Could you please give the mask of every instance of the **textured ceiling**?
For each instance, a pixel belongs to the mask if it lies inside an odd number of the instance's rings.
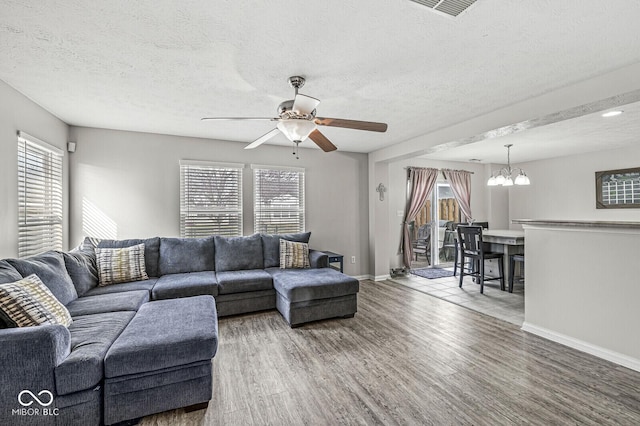
[[[275,116],[278,103],[294,95],[286,80],[291,75],[304,75],[308,82],[301,92],[320,99],[318,116],[388,122],[389,130],[383,134],[332,128],[321,129],[342,151],[371,152],[622,67],[640,62],[640,1],[634,0],[598,1],[594,0],[546,1],[480,0],[456,18],[447,17],[408,0],[367,0],[306,2],[201,0],[105,1],[76,0],[22,1],[0,0],[0,78],[70,125],[129,130],[249,142],[274,127],[270,122],[199,122],[203,116]],[[285,144],[287,139],[280,135],[268,143]]]

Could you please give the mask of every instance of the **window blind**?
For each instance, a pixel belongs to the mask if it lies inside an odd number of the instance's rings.
[[[254,175],[254,232],[273,234],[301,232],[305,230],[305,169],[281,168],[274,168],[266,166],[252,166]]]
[[[181,189],[180,200],[180,232],[182,237],[198,237],[214,235],[231,236],[242,236],[242,172],[244,165],[240,164],[214,163],[190,161],[182,160],[180,164]]]
[[[63,151],[37,139],[23,132],[18,132],[18,256],[23,257],[31,256],[49,250],[62,250],[63,238],[63,194],[62,190],[63,176]]]

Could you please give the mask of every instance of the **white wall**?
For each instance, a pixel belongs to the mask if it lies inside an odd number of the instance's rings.
[[[440,169],[446,168],[472,171],[471,180],[471,206],[473,218],[478,221],[489,221],[492,227],[496,227],[496,219],[492,216],[489,207],[492,196],[494,203],[493,214],[500,219],[507,214],[507,192],[493,189],[486,186],[485,166],[481,164],[441,161],[440,160],[414,159],[397,161],[389,164],[389,189],[387,195],[389,200],[388,213],[389,222],[388,227],[390,245],[386,249],[386,257],[388,258],[390,267],[394,268],[402,266],[402,256],[397,254],[400,241],[400,235],[402,218],[397,215],[399,211],[404,212],[406,201],[406,190],[407,174],[405,167],[411,166],[418,167],[430,167]],[[497,199],[505,199],[503,203],[504,212],[498,212],[498,204]],[[442,182],[446,182],[440,173],[438,180]]]
[[[17,162],[17,130],[23,131],[65,151],[65,157],[63,161],[64,171],[68,170],[68,155],[66,155],[66,145],[68,133],[68,126],[63,122],[0,80],[0,258],[16,257],[18,253],[18,191]],[[68,218],[68,174],[65,172],[63,184],[63,212]],[[63,227],[64,236],[63,243],[67,248],[68,225],[65,220]]]
[[[525,273],[525,321],[522,329],[640,371],[640,340],[638,336],[637,327],[640,322],[640,311],[637,306],[640,295],[637,272],[634,267],[638,262],[637,250],[640,243],[640,229],[625,228],[547,226],[543,225],[525,225],[525,234],[527,255]]]
[[[509,215],[511,219],[557,219],[580,220],[615,220],[640,221],[640,209],[595,209],[595,171],[640,167],[640,146],[632,148],[609,150],[519,164],[527,173],[531,180],[531,186],[511,188],[509,199]],[[519,228],[519,224],[513,226]]]
[[[290,166],[306,168],[306,228],[312,232],[311,248],[330,250],[345,254],[345,273],[355,276],[368,275],[368,228],[367,155],[337,151],[328,154],[316,149],[300,149],[300,159],[296,160],[288,147],[265,145],[253,150],[243,150],[245,144],[233,142],[78,127],[71,127],[69,139],[77,142],[76,152],[71,155],[71,210],[70,235],[72,244],[78,244],[84,236],[83,227],[96,218],[93,228],[101,226],[107,232],[115,232],[117,238],[131,238],[179,235],[179,159],[242,163],[247,165],[243,176],[244,234],[253,234],[253,184],[250,164]],[[351,255],[356,257],[356,264],[350,264]]]

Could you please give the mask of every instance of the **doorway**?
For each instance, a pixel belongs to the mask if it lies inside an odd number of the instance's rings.
[[[413,226],[413,242],[414,256],[412,260],[412,269],[428,267],[443,267],[452,266],[454,258],[453,239],[453,229],[452,224],[460,221],[460,213],[459,206],[448,183],[440,182],[435,185],[430,197],[415,218]]]

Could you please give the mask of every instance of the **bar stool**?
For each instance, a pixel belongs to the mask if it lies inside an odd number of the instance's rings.
[[[509,293],[513,292],[515,269],[516,262],[522,262],[522,277],[524,280],[524,267],[525,259],[524,254],[514,254],[509,256],[510,264],[510,271],[511,271],[509,279],[509,285],[508,289]]]
[[[483,294],[484,284],[485,281],[496,280],[500,280],[500,287],[504,292],[505,286],[503,260],[503,254],[497,252],[485,251],[482,235],[482,226],[464,226],[460,225],[457,227],[460,256],[460,274],[459,287],[462,287],[464,275],[469,275],[474,277],[480,285],[480,293]],[[485,277],[485,260],[496,259],[498,262],[500,276],[496,277]],[[472,267],[470,272],[465,271],[464,263],[468,260],[471,262]]]

